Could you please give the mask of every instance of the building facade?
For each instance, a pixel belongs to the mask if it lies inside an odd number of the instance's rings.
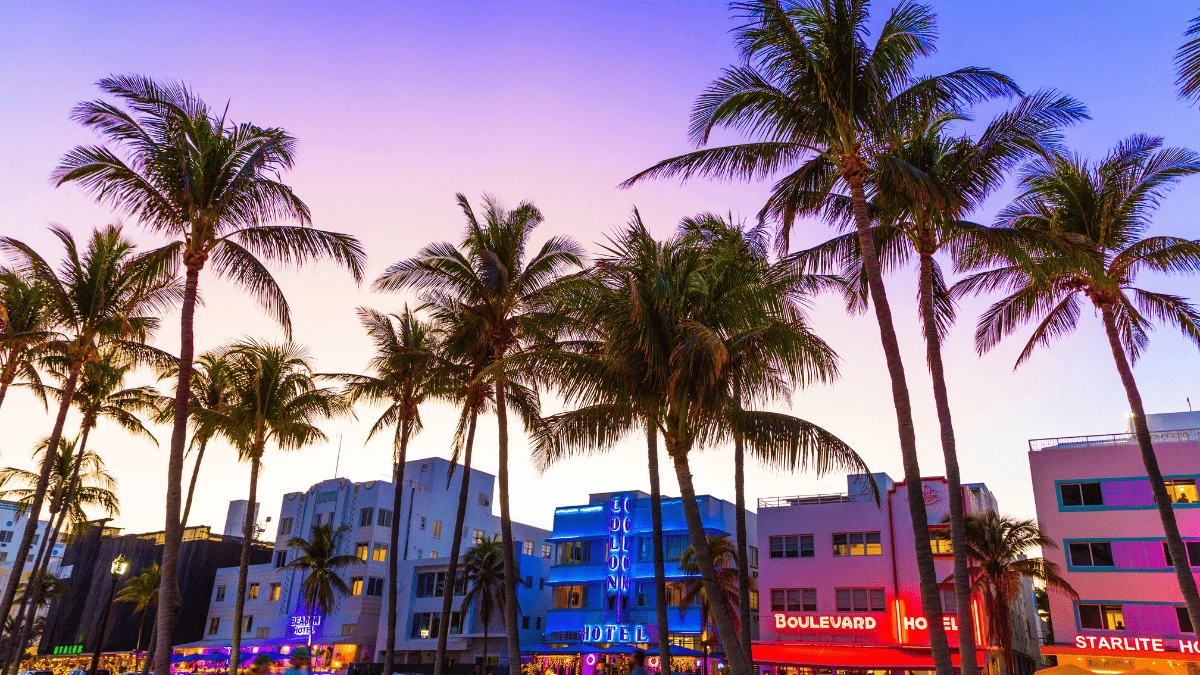
[[[759,499],[758,507],[758,544],[760,549],[761,641],[754,645],[754,660],[782,674],[823,670],[933,670],[927,622],[923,612],[906,484],[880,473],[848,476],[848,493]],[[1020,619],[1014,626],[1015,647],[1020,655],[1016,672],[1032,672],[1036,647],[1036,617],[1031,593],[1018,599]],[[920,487],[932,529],[946,528],[941,521],[948,512],[948,486],[944,478],[924,478]],[[959,662],[956,607],[953,583],[939,583],[946,628],[956,668]],[[967,513],[997,508],[994,496],[983,483],[963,486]],[[953,560],[948,539],[933,542],[937,578],[943,580],[953,577]],[[978,645],[986,633],[978,603],[972,607]]]
[[[1078,600],[1050,593],[1053,641],[1042,648],[1044,654],[1056,656],[1060,664],[1071,663],[1093,670],[1122,671],[1148,667],[1159,672],[1200,673],[1200,643],[1184,609],[1173,562],[1165,549],[1163,530],[1137,444],[1131,433],[1031,440],[1029,458],[1039,525],[1059,547],[1043,551],[1046,558],[1058,564],[1063,575],[1080,596]],[[1155,451],[1181,534],[1185,541],[1193,574],[1200,568],[1200,496],[1196,492],[1200,473],[1200,412],[1148,415]]]
[[[17,549],[30,522],[27,510],[22,510],[17,502],[0,499],[0,587],[6,584],[12,572]],[[32,571],[38,548],[50,525],[47,520],[37,521],[34,541],[21,574],[26,575]],[[65,547],[61,539],[53,546],[49,569],[52,574],[58,569]]]
[[[650,496],[638,491],[591,494],[588,504],[556,508],[551,539],[553,561],[546,584],[552,595],[543,640],[546,647],[567,652],[585,647],[626,649],[634,644],[656,653],[658,639],[655,602],[651,505]],[[680,554],[691,545],[681,499],[663,497],[662,504],[670,642],[698,654],[703,649],[700,605],[683,606],[686,580],[694,578],[679,567]],[[723,535],[735,541],[735,509],[732,503],[707,495],[697,497],[704,529],[709,535]],[[757,576],[756,514],[747,512],[747,526],[752,576]],[[719,654],[719,644],[707,646]]]
[[[355,482],[344,478],[321,481],[303,492],[285,494],[275,527],[270,562],[250,566],[241,642],[252,652],[313,642],[326,650],[317,667],[326,671],[344,670],[352,663],[368,663],[380,660],[386,637],[385,600],[389,555],[398,555],[398,641],[401,662],[417,663],[431,658],[437,639],[435,614],[439,614],[446,586],[444,558],[449,556],[460,487],[464,474],[460,466],[451,477],[451,464],[440,457],[407,462],[401,513],[393,513],[394,486],[390,481]],[[288,544],[293,537],[309,538],[313,526],[326,524],[349,529],[340,553],[356,555],[362,563],[341,571],[351,590],[327,616],[311,616],[300,600],[304,573],[286,566],[297,554]],[[238,568],[219,569],[215,579],[203,639],[176,649],[177,658],[196,658],[232,641]],[[500,518],[492,513],[495,478],[489,474],[472,469],[469,480],[470,497],[464,527],[464,552],[475,541],[500,534]],[[543,577],[549,559],[541,556],[549,532],[513,522],[522,574],[535,580]],[[474,643],[474,636],[484,633],[477,616],[454,617],[450,645],[453,660],[473,660],[484,645]],[[523,586],[519,595],[522,610],[532,618],[539,610],[537,592]],[[492,656],[502,651],[504,632],[499,616],[490,627]],[[399,551],[390,551],[390,529],[395,518],[400,522]],[[453,601],[456,614],[461,608],[460,598]]]

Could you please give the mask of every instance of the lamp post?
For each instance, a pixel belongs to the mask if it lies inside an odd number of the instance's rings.
[[[111,575],[110,592],[103,612],[100,619],[99,634],[90,664],[88,675],[96,675],[100,657],[107,635],[107,624],[115,594],[115,590],[120,577],[128,571],[129,563],[122,553],[117,558],[113,560],[110,567]]]

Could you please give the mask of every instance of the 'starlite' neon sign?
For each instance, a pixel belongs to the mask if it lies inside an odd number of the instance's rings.
[[[650,642],[649,634],[644,624],[612,624],[585,624],[581,631],[581,641],[586,642],[609,643],[646,643]]]

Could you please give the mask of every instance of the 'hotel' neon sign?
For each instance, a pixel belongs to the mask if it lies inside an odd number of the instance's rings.
[[[646,643],[651,642],[645,624],[585,624],[581,631],[581,641],[585,642],[606,643]]]
[[[290,618],[290,628],[291,632],[294,637],[308,638],[317,635],[322,621],[322,616],[319,614],[300,614],[294,615]]]

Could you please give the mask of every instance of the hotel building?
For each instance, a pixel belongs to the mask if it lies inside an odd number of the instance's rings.
[[[634,645],[656,655],[658,638],[654,578],[651,502],[649,495],[639,491],[591,494],[587,504],[556,508],[551,542],[555,546],[547,583],[552,595],[552,609],[548,610],[543,643],[555,653],[587,652],[582,671],[586,675],[608,654],[628,654]],[[684,581],[689,575],[680,568],[680,556],[690,544],[681,498],[662,498],[669,631],[671,642],[680,647],[679,654],[703,655],[701,611],[699,605],[681,606],[684,595]],[[734,504],[706,495],[697,497],[704,529],[709,535],[736,536]],[[747,512],[748,541],[752,544],[756,539],[756,514]],[[751,575],[757,575],[757,547],[750,545]],[[719,645],[708,645],[714,654],[720,652]]]
[[[754,661],[776,675],[837,671],[933,671],[927,623],[923,613],[906,484],[879,473],[848,476],[847,494],[765,498],[758,501],[759,589],[762,599],[761,640],[754,645]],[[1037,652],[1037,629],[1031,585],[1018,596],[1013,608],[1016,673],[1032,673]],[[943,528],[941,521],[948,511],[948,487],[944,478],[924,478],[920,487],[931,528]],[[943,581],[940,585],[944,618],[956,668],[959,663],[955,596],[952,583]],[[984,484],[963,485],[965,508],[969,514],[996,508],[995,498]],[[953,575],[953,561],[948,539],[933,542],[938,580],[948,580]],[[978,644],[986,633],[978,603],[972,603]],[[978,653],[981,663],[987,654],[986,648]],[[870,478],[878,489],[878,502]]]
[[[389,555],[399,555],[397,647],[401,663],[432,662],[443,595],[447,589],[446,571],[463,472],[460,466],[450,479],[450,464],[442,458],[408,461],[401,513],[393,513],[393,484],[388,481],[354,482],[344,478],[322,481],[305,491],[284,495],[269,562],[250,566],[241,641],[248,653],[286,654],[292,647],[310,642],[321,647],[314,668],[323,672],[345,671],[351,663],[381,662],[386,638],[385,590]],[[304,573],[285,567],[298,554],[287,545],[294,536],[308,537],[312,527],[324,524],[350,528],[341,553],[357,555],[364,563],[341,571],[351,590],[328,615],[310,617],[299,599]],[[546,530],[513,522],[519,567],[526,583],[517,589],[528,641],[537,641],[545,617],[544,594],[537,589],[550,564]],[[219,569],[212,590],[204,639],[175,648],[176,661],[195,661],[231,644],[238,571],[237,567]],[[500,535],[500,518],[492,513],[495,477],[472,469],[469,482],[470,495],[464,527],[463,554],[474,541]],[[483,658],[483,628],[476,613],[459,617],[461,599],[455,597],[449,646],[452,663]],[[505,661],[503,620],[497,616],[489,628],[489,662]],[[400,520],[400,550],[389,551],[390,529],[394,518]]]
[[[1029,456],[1038,520],[1045,534],[1059,545],[1044,551],[1045,558],[1058,564],[1064,576],[1079,595],[1078,600],[1050,593],[1053,642],[1042,647],[1042,653],[1056,656],[1060,664],[1072,663],[1097,672],[1120,672],[1146,667],[1161,673],[1194,673],[1200,670],[1200,643],[1185,611],[1174,568],[1164,546],[1163,530],[1135,438],[1129,433],[1031,440]],[[1200,412],[1148,415],[1155,450],[1194,574],[1200,566],[1200,497],[1197,493],[1197,480],[1200,476]]]

